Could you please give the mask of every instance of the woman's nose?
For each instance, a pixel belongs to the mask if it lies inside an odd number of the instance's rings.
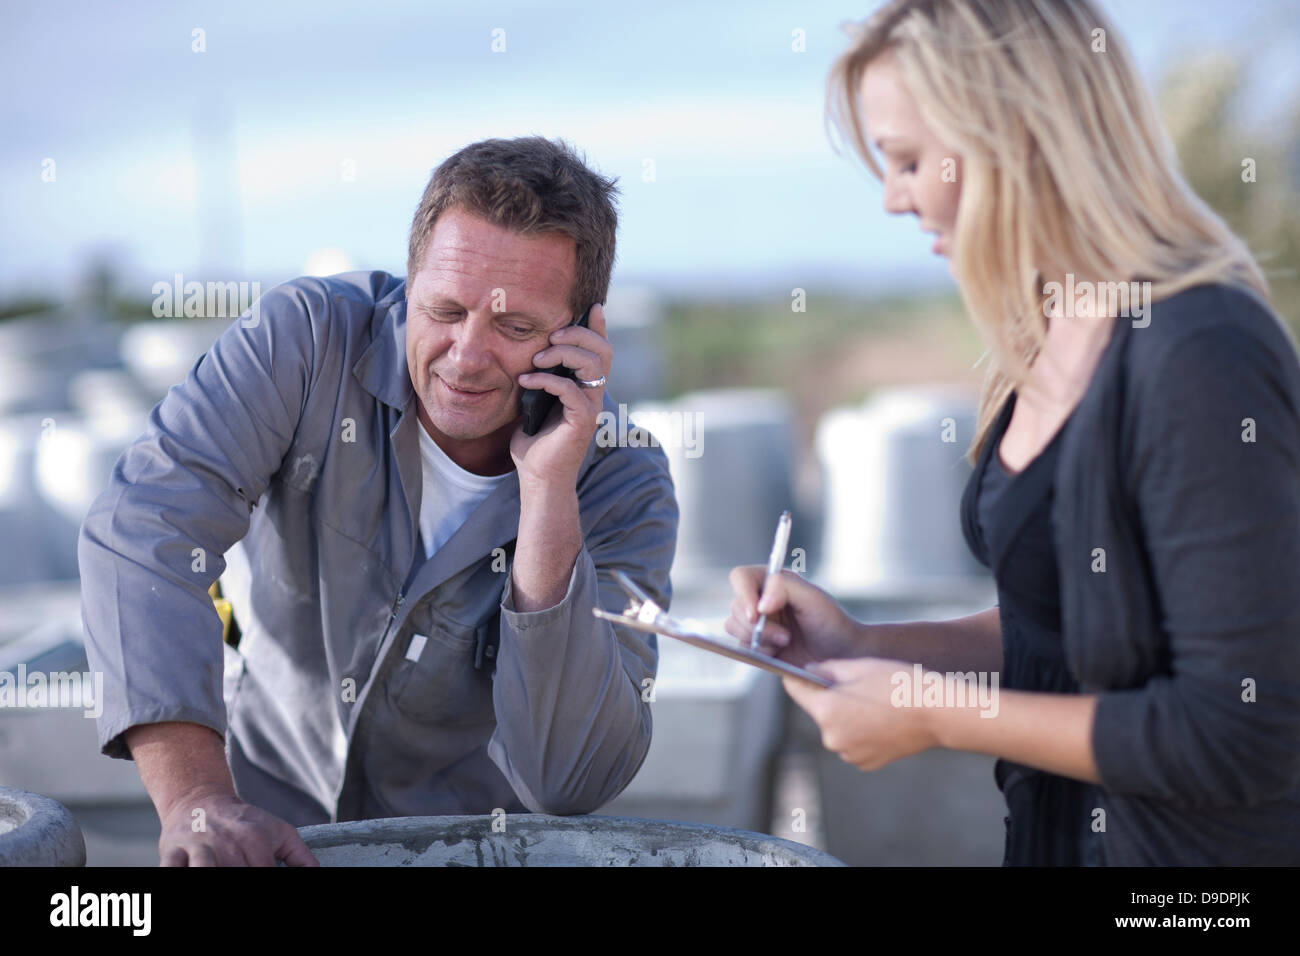
[[[883,202],[884,211],[888,214],[895,215],[902,214],[914,211],[910,195],[907,190],[892,182],[887,182],[884,193]]]

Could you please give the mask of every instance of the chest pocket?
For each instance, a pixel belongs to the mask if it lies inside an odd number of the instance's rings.
[[[499,615],[495,615],[475,629],[440,618],[426,618],[405,638],[404,655],[388,681],[393,705],[404,715],[424,723],[467,726],[495,721],[492,694]]]

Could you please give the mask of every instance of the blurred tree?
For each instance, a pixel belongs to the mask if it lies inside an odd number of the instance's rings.
[[[30,295],[20,295],[0,302],[0,321],[12,318],[22,317],[47,312],[56,308],[58,304],[55,300],[45,297]]]
[[[1189,184],[1248,244],[1266,274],[1279,313],[1300,336],[1300,168],[1300,98],[1285,104],[1280,113],[1283,119],[1264,128],[1247,128],[1241,119],[1249,112],[1243,106],[1245,70],[1242,63],[1219,53],[1186,58],[1170,69],[1159,87],[1157,100]]]

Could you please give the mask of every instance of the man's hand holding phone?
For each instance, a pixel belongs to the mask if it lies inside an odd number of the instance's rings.
[[[520,495],[520,522],[514,561],[511,566],[513,609],[521,612],[554,607],[566,594],[570,575],[582,545],[577,490],[578,473],[596,429],[603,404],[605,379],[612,361],[612,349],[605,336],[606,329],[602,306],[593,304],[588,314],[589,327],[571,324],[549,334],[549,346],[535,354],[534,364],[545,370],[559,365],[572,371],[572,378],[542,370],[521,375],[518,382],[526,389],[539,389],[559,400],[535,435],[527,435],[522,425],[512,435],[510,450],[517,469]]]
[[[551,332],[548,346],[534,355],[534,364],[539,370],[521,375],[518,381],[524,389],[542,391],[558,400],[535,435],[526,435],[523,426],[512,436],[511,453],[518,470],[522,496],[528,486],[559,488],[575,491],[579,468],[596,430],[605,392],[604,380],[612,364],[612,348],[607,339],[603,307],[596,303],[586,315],[587,327],[574,323]],[[567,368],[572,378],[540,369]]]

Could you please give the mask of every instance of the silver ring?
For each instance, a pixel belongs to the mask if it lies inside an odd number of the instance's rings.
[[[592,389],[599,388],[605,385],[607,381],[607,377],[603,375],[597,379],[589,381],[578,379],[576,379],[578,385],[583,388]]]

